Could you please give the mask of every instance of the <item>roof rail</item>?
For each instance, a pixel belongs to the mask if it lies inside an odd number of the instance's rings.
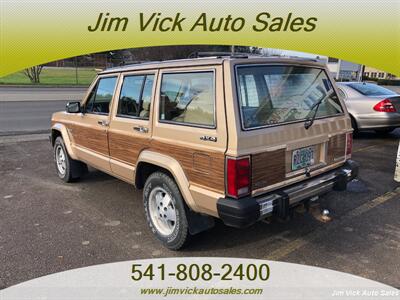
[[[252,54],[248,53],[244,53],[234,52],[236,53],[228,52],[193,52],[187,57],[190,58],[202,58],[213,57],[220,58],[224,57],[239,58],[247,58]]]

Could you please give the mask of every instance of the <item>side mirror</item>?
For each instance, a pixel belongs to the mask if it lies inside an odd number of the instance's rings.
[[[81,112],[81,108],[80,103],[79,101],[76,101],[72,102],[68,102],[66,106],[66,112],[71,113],[77,113]]]

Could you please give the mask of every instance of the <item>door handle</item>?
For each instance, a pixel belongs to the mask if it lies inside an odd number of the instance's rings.
[[[142,133],[146,133],[148,132],[148,128],[147,127],[139,126],[134,126],[133,128],[134,130]]]
[[[110,124],[105,120],[99,120],[98,123],[99,125],[103,126],[107,126]]]

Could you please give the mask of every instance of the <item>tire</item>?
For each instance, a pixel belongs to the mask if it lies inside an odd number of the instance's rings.
[[[356,136],[359,132],[357,123],[355,119],[353,118],[355,117],[350,116],[351,118],[351,125],[353,129],[353,135]]]
[[[87,165],[77,160],[73,160],[69,155],[67,151],[64,143],[62,137],[57,137],[54,143],[53,149],[55,166],[59,178],[66,182],[71,182],[76,180],[80,178],[87,170]]]
[[[395,129],[393,128],[383,128],[381,129],[377,129],[374,131],[378,134],[382,135],[386,135],[390,133]]]
[[[172,250],[178,250],[184,246],[188,241],[190,237],[189,230],[189,226],[184,201],[177,185],[173,179],[165,173],[157,171],[149,176],[145,184],[143,192],[143,197],[146,220],[151,230],[158,240],[162,242],[164,246]]]

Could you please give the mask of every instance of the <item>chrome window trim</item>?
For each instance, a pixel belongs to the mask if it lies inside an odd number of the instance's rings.
[[[120,103],[121,99],[121,93],[123,86],[124,81],[126,77],[128,77],[143,76],[144,78],[141,89],[140,94],[140,100],[142,100],[144,88],[147,80],[147,76],[154,76],[152,89],[152,93],[150,103],[151,106],[154,105],[154,96],[153,92],[154,90],[154,86],[156,83],[155,73],[129,73],[125,74],[122,74],[121,78],[122,82],[121,87],[119,90],[119,98],[116,100],[118,101],[117,106],[117,110],[115,116],[116,117],[120,118],[133,119],[138,120],[149,121],[150,117],[150,114],[148,118],[143,118],[139,116],[132,116],[118,113]]]
[[[85,99],[83,103],[84,107],[84,114],[88,114],[106,116],[110,116],[111,111],[110,109],[108,113],[98,112],[90,112],[86,111],[86,107],[87,103],[89,100],[90,95],[95,88],[97,93],[98,84],[102,79],[115,78],[116,78],[114,89],[109,105],[113,103],[117,89],[119,77],[120,77],[120,74],[111,74],[109,75],[105,75],[107,76],[100,75],[96,78],[95,83]],[[95,99],[94,102],[95,104]]]

